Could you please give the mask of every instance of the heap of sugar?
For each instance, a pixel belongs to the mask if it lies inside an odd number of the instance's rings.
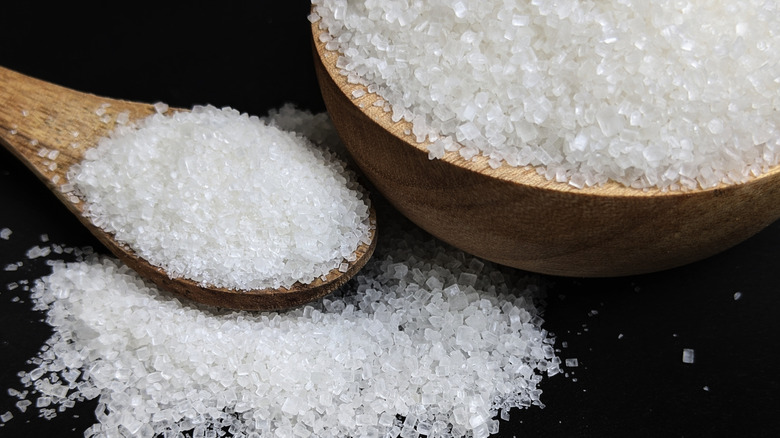
[[[132,126],[121,126],[87,153],[84,160],[69,170],[68,178],[87,205],[86,212],[94,224],[110,233],[152,264],[161,267],[172,277],[187,277],[202,284],[238,290],[290,287],[296,282],[308,283],[353,259],[356,247],[369,240],[368,199],[342,160],[326,148],[316,146],[304,136],[293,131],[281,129],[268,121],[300,127],[299,116],[309,121],[314,115],[289,109],[263,119],[228,108],[218,109],[212,106],[196,106],[190,111],[165,115],[159,112]]]
[[[315,0],[310,20],[319,23],[326,49],[340,52],[337,65],[352,83],[362,83],[385,100],[394,121],[411,121],[417,141],[429,140],[429,156],[437,159],[449,151],[458,151],[466,160],[482,154],[491,166],[533,166],[547,178],[579,187],[598,185],[613,180],[631,187],[687,190],[747,181],[779,163],[780,148],[780,6],[774,1],[748,0],[738,2],[657,0],[534,0],[517,2],[500,0],[433,0],[420,2]]]
[[[20,374],[24,388],[9,390],[20,411],[37,410],[42,418],[52,418],[85,399],[97,399],[96,422],[84,436],[178,436],[180,432],[196,438],[223,436],[318,436],[485,437],[498,431],[498,417],[508,419],[510,408],[543,407],[538,386],[543,377],[560,373],[560,359],[554,354],[554,340],[541,326],[542,320],[534,302],[539,296],[539,288],[513,271],[491,265],[442,244],[419,232],[404,232],[397,228],[385,232],[376,254],[360,274],[333,295],[305,307],[281,313],[232,312],[187,304],[143,281],[135,272],[111,258],[89,255],[79,262],[54,262],[52,274],[36,281],[31,293],[35,308],[43,312],[55,332],[32,363],[34,368]]]

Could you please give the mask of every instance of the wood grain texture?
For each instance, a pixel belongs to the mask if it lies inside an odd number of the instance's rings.
[[[565,276],[596,277],[623,276],[657,271],[679,266],[716,254],[746,239],[780,218],[780,166],[746,183],[705,190],[668,192],[632,189],[615,183],[581,189],[547,180],[533,169],[512,167],[505,164],[497,169],[491,168],[483,156],[467,162],[456,152],[447,152],[442,159],[428,160],[427,143],[416,143],[409,122],[392,122],[391,115],[373,104],[379,97],[360,85],[349,83],[336,66],[338,53],[328,51],[318,37],[321,31],[316,21],[312,27],[315,64],[322,94],[328,110],[347,148],[366,176],[396,208],[422,228],[446,242],[467,252],[498,263],[534,272]],[[352,98],[355,89],[361,97]]]
[[[118,115],[126,112],[131,122],[155,113],[154,105],[107,98],[80,92],[25,76],[16,72],[0,67],[0,143],[24,163],[90,231],[115,255],[142,276],[152,281],[161,288],[196,302],[219,307],[244,310],[276,310],[297,307],[328,294],[345,283],[363,267],[373,253],[376,243],[376,214],[372,206],[370,211],[371,231],[371,243],[356,248],[356,261],[350,262],[345,274],[334,269],[326,277],[305,285],[297,283],[290,288],[238,291],[221,288],[202,287],[194,281],[182,278],[170,278],[167,273],[138,256],[123,244],[114,240],[113,236],[94,226],[84,215],[83,204],[62,188],[67,181],[66,174],[70,166],[81,161],[85,152],[113,129]]]

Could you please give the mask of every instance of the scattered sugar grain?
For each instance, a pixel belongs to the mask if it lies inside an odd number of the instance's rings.
[[[742,293],[738,291],[733,294],[733,299],[736,301],[741,299],[742,297]]]
[[[23,399],[25,400],[21,400],[17,401],[15,405],[20,412],[24,413],[31,404],[32,406],[32,402],[29,400]]]
[[[130,115],[129,111],[123,111],[118,114],[116,118],[116,123],[123,125],[127,124],[128,123],[130,119]]]
[[[780,59],[780,11],[775,3],[758,0],[735,2],[688,2],[684,8],[673,5],[671,1],[609,0],[597,2],[537,0],[529,2],[442,0],[406,3],[390,2],[357,2],[346,7],[343,0],[313,0],[311,19],[317,19],[327,50],[338,53],[337,65],[348,80],[371,88],[392,107],[393,121],[405,120],[431,135],[451,139],[465,160],[483,155],[491,165],[534,166],[549,179],[564,179],[577,188],[617,181],[629,187],[685,190],[745,182],[780,162],[780,120],[777,116],[777,97],[780,92],[780,63],[766,61]],[[433,159],[442,157],[438,150],[428,156]]]
[[[318,147],[303,135],[279,128],[258,117],[240,113],[234,109],[197,106],[190,111],[163,115],[167,108],[164,104],[154,104],[158,112],[133,126],[119,126],[95,148],[88,150],[84,160],[68,170],[69,181],[86,203],[85,212],[95,225],[109,232],[153,265],[161,267],[172,277],[185,277],[202,284],[239,290],[291,287],[295,282],[308,283],[338,267],[369,236],[368,201],[363,190],[341,159],[325,147]],[[309,116],[293,112],[287,116],[309,120]]]
[[[9,240],[13,232],[10,228],[5,227],[1,229],[0,230],[0,239],[5,240]]]
[[[682,354],[682,362],[685,363],[690,364],[694,363],[694,350],[689,348],[684,348]]]
[[[33,259],[41,257],[46,257],[51,253],[51,249],[49,246],[45,246],[41,247],[42,246],[35,245],[26,252],[26,257],[29,259]]]
[[[551,346],[554,341],[539,325],[542,321],[534,304],[539,289],[511,271],[490,275],[498,268],[418,234],[389,229],[376,255],[353,281],[320,302],[286,312],[258,313],[224,311],[183,303],[140,279],[135,272],[111,258],[93,255],[78,263],[54,262],[52,274],[37,281],[31,295],[36,310],[43,311],[55,332],[35,359],[36,369],[21,374],[21,381],[30,392],[21,398],[32,400],[41,417],[49,419],[81,400],[98,399],[97,422],[84,435],[113,436],[126,431],[135,434],[173,436],[183,432],[199,436],[221,436],[224,430],[244,436],[288,435],[330,437],[353,436],[485,436],[498,431],[498,414],[514,408],[541,407],[541,378],[559,373]],[[427,335],[434,326],[441,335],[434,340]]]
[[[103,103],[95,110],[95,114],[98,116],[102,116],[106,114],[107,112],[107,107],[108,109],[111,105],[107,103]]]
[[[169,107],[166,103],[162,102],[157,102],[153,104],[153,106],[155,110],[158,114],[163,114],[167,112],[169,108]]]

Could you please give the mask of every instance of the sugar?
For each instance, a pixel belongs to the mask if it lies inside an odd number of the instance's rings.
[[[694,363],[694,350],[689,348],[685,348],[684,350],[683,348],[682,358],[682,362],[685,363],[690,364]]]
[[[5,227],[1,229],[0,230],[0,239],[5,240],[9,240],[12,233],[12,230],[9,228]]]
[[[395,121],[408,120],[418,129],[417,141],[448,139],[465,160],[485,157],[490,166],[535,166],[550,180],[575,180],[569,185],[580,188],[615,181],[630,187],[684,190],[743,182],[780,163],[776,96],[780,93],[780,64],[765,62],[780,57],[780,14],[767,13],[765,0],[747,0],[738,4],[711,2],[689,3],[687,8],[671,8],[663,3],[634,0],[531,2],[433,0],[402,6],[380,2],[360,2],[347,8],[342,0],[313,0],[312,20],[319,21],[328,50],[338,52],[338,64],[351,83],[359,83],[378,94]],[[449,149],[428,145],[429,159],[441,159]]]
[[[169,108],[169,107],[166,103],[162,102],[157,102],[153,104],[153,107],[158,114],[163,114],[167,112]]]
[[[116,120],[117,123],[123,125],[128,123],[130,119],[130,115],[129,111],[123,111],[117,115]]]
[[[120,126],[86,153],[86,158],[68,171],[68,184],[61,185],[62,192],[74,187],[74,193],[86,202],[85,211],[92,222],[132,248],[137,254],[174,277],[186,277],[201,284],[238,290],[290,287],[297,282],[309,283],[335,269],[345,272],[353,253],[360,243],[367,240],[370,228],[366,195],[344,163],[326,144],[318,146],[302,135],[229,108],[218,109],[212,106],[193,107],[192,111],[163,115],[167,109],[164,104],[156,104],[157,113],[131,126]],[[304,125],[313,115],[287,109],[276,118],[288,120],[287,124]]]
[[[89,429],[107,435],[130,431],[146,435],[164,435],[174,430],[193,429],[193,436],[207,436],[220,429],[240,436],[398,436],[439,435],[448,430],[459,435],[486,436],[499,430],[495,417],[514,408],[543,407],[537,387],[543,374],[554,375],[549,364],[556,363],[547,332],[529,321],[541,322],[534,304],[539,288],[525,285],[523,274],[479,260],[438,242],[418,230],[394,224],[385,230],[376,255],[354,279],[325,299],[294,310],[270,313],[231,312],[182,302],[140,279],[136,273],[116,260],[84,250],[81,262],[52,262],[52,274],[36,281],[31,296],[35,309],[44,312],[55,333],[32,361],[38,366],[20,379],[32,392],[12,391],[23,401],[19,410],[33,406],[43,418],[51,418],[84,400],[97,399],[96,425]],[[441,315],[441,328],[435,329],[423,314]],[[507,315],[523,315],[524,325],[514,326]],[[513,371],[520,360],[522,371]]]

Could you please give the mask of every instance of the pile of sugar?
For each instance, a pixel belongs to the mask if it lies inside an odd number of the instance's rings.
[[[95,225],[109,232],[152,264],[161,267],[172,277],[187,277],[202,284],[238,290],[290,287],[296,282],[308,283],[353,259],[356,248],[369,240],[368,200],[354,176],[334,153],[323,147],[317,147],[305,136],[277,126],[288,125],[301,129],[305,122],[322,119],[287,107],[263,119],[228,108],[218,109],[212,106],[196,106],[190,112],[158,113],[140,121],[137,126],[121,126],[87,152],[84,160],[69,170],[68,179],[88,205],[85,210]]]
[[[195,438],[222,436],[318,436],[485,437],[498,431],[498,416],[507,420],[511,407],[541,406],[539,381],[560,372],[560,360],[553,350],[554,340],[541,326],[542,320],[534,302],[540,290],[515,272],[485,263],[419,233],[408,233],[396,228],[385,232],[374,259],[344,288],[316,303],[282,313],[229,312],[186,304],[147,283],[114,259],[92,255],[74,263],[54,262],[52,274],[36,281],[30,293],[36,310],[44,311],[54,333],[33,361],[35,368],[20,374],[24,388],[10,390],[22,412],[32,408],[48,419],[86,399],[98,399],[97,421],[84,436],[176,436],[183,431]]]
[[[433,0],[421,2],[313,0],[314,10],[309,19],[327,31],[319,36],[328,49],[340,52],[337,65],[352,83],[361,83],[380,96],[393,119],[411,121],[417,141],[429,140],[429,157],[440,158],[447,151],[457,151],[466,159],[484,154],[491,166],[534,166],[549,179],[580,187],[599,185],[610,179],[635,188],[658,187],[665,190],[684,190],[743,182],[778,164],[780,157],[780,6],[774,1],[748,0],[738,2],[657,0],[534,0],[518,2],[499,0]]]

